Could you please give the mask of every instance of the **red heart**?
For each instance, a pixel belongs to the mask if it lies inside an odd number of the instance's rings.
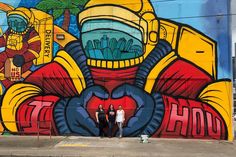
[[[97,110],[99,105],[102,104],[104,109],[106,113],[111,103],[114,107],[116,111],[117,109],[120,104],[125,112],[125,123],[126,123],[128,119],[134,115],[137,107],[136,104],[135,100],[130,97],[126,96],[123,97],[119,99],[112,99],[110,98],[106,100],[103,100],[97,97],[93,96],[89,101],[87,105],[87,110],[92,118],[96,121],[95,115],[96,111]]]

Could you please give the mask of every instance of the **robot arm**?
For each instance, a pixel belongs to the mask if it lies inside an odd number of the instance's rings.
[[[208,84],[213,81],[213,77],[209,74],[199,67],[188,61],[178,56],[175,51],[173,51],[170,44],[166,41],[160,40],[158,44],[145,60],[140,67],[139,71],[137,73],[136,85],[143,89],[149,93],[156,92],[173,96],[179,96],[187,98],[196,98],[202,89]]]
[[[53,109],[59,99],[61,95],[68,96],[75,96],[76,91],[72,84],[71,80],[67,80],[64,78],[70,78],[66,72],[59,64],[55,63],[50,63],[29,76],[24,83],[20,83],[12,85],[7,91],[3,99],[1,108],[1,112],[2,118],[4,125],[10,132],[15,133],[34,134],[38,132],[41,134],[48,135],[51,133],[56,135],[56,129],[54,124],[53,113]],[[51,72],[56,70],[56,73]],[[49,78],[44,78],[45,75]]]
[[[158,92],[169,95],[174,96],[180,96],[182,97],[195,99],[197,96],[205,86],[213,81],[213,78],[208,74],[199,68],[190,63],[185,60],[181,59],[177,59],[167,67],[162,72],[157,78],[155,83],[153,89],[154,92]]]

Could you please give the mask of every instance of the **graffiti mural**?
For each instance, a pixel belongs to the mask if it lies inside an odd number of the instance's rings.
[[[153,2],[148,0],[86,0],[82,1],[74,0],[69,1],[57,0],[38,0],[30,3],[23,2],[15,5],[0,2],[0,8],[6,16],[7,29],[3,30],[0,39],[0,46],[4,48],[0,54],[1,102],[1,124],[0,128],[2,132],[8,131],[13,134],[32,135],[36,134],[47,135],[66,135],[99,136],[99,129],[96,123],[95,112],[101,103],[107,111],[109,105],[113,104],[116,110],[121,104],[126,113],[125,122],[123,128],[123,134],[127,137],[133,137],[145,134],[152,137],[181,138],[213,139],[232,140],[232,86],[229,74],[224,77],[219,77],[225,67],[219,64],[221,59],[219,54],[224,53],[226,57],[231,57],[229,51],[219,52],[222,43],[207,34],[208,31],[200,31],[190,24],[184,23],[177,20],[158,16],[158,5],[158,1]],[[118,130],[114,130],[114,136]],[[229,40],[226,35],[225,40]]]

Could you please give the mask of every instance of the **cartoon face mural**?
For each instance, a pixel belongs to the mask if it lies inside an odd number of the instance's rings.
[[[106,0],[93,0],[80,2],[84,7],[77,10],[79,38],[74,37],[66,21],[61,28],[55,25],[56,19],[52,20],[56,11],[40,7],[47,1],[42,0],[35,4],[37,9],[27,6],[14,8],[1,2],[0,7],[3,11],[7,11],[9,28],[1,38],[1,45],[6,47],[5,51],[1,53],[2,83],[7,89],[2,97],[1,113],[2,121],[2,130],[18,133],[33,135],[39,133],[43,135],[66,135],[99,136],[99,129],[96,123],[95,112],[101,103],[106,111],[111,103],[116,110],[120,104],[125,112],[125,120],[123,128],[123,135],[132,137],[144,134],[154,137],[165,137],[233,140],[232,127],[232,121],[231,82],[229,77],[218,79],[218,59],[217,42],[189,25],[183,24],[169,19],[165,19],[157,16],[154,4],[148,0],[118,0],[114,1]],[[11,80],[6,71],[7,65],[19,67],[23,73],[30,69],[33,64],[41,66],[16,80]],[[52,59],[52,49],[53,41],[62,47]],[[64,17],[76,18],[74,16],[65,16],[73,10],[60,10]],[[7,44],[13,39],[16,44],[12,53],[12,44]],[[22,23],[22,27],[15,27],[15,23]],[[25,30],[36,35],[26,35]],[[27,59],[28,54],[35,57]],[[112,134],[117,134],[117,128]],[[4,81],[11,82],[7,85]],[[26,17],[21,16],[23,12]],[[25,68],[25,64],[30,64]]]

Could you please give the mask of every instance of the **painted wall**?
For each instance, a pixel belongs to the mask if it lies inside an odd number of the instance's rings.
[[[96,117],[98,106],[102,105],[106,114],[111,103],[117,111],[119,105],[121,105],[125,113],[123,125],[123,136],[137,136],[144,134],[154,137],[212,139],[232,140],[232,109],[231,56],[229,30],[229,1],[207,0],[176,1],[162,0],[120,0],[114,1],[106,0],[60,1],[54,0],[16,1],[12,0],[7,3],[0,0],[0,22],[2,30],[0,40],[1,54],[0,52],[1,106],[1,117],[2,121],[0,129],[3,133],[7,132],[34,135],[39,133],[43,135],[68,135],[97,136],[101,133],[99,129],[103,120]],[[120,135],[116,126],[112,131],[113,136]],[[107,125],[105,124],[105,133],[107,133]]]

